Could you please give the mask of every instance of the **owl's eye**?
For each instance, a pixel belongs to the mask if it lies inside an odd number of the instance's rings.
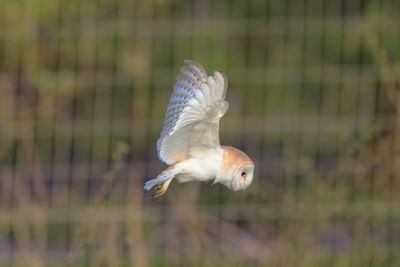
[[[241,175],[244,179],[245,178],[247,177],[247,173],[246,172],[242,172]]]

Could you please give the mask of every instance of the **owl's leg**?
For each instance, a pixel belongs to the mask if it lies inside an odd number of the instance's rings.
[[[144,188],[145,190],[149,190],[154,187],[155,187],[153,194],[151,199],[154,200],[165,194],[173,178],[181,172],[182,172],[185,167],[185,162],[181,162],[172,166],[171,166],[165,170],[159,175],[155,178],[150,180],[145,183]]]
[[[165,194],[172,180],[172,177],[161,184],[158,184],[155,188],[151,198],[151,200],[156,200],[160,197]]]

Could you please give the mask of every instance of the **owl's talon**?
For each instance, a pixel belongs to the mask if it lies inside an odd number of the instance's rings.
[[[156,200],[164,194],[166,190],[164,192],[163,187],[162,185],[157,185],[154,189],[154,191],[152,195],[151,200]]]
[[[154,194],[158,193],[157,192],[161,191],[162,187],[162,185],[157,185],[154,190]]]
[[[154,189],[154,191],[152,195],[151,200],[156,200],[166,193],[167,190],[170,183],[172,179],[173,178],[169,179],[162,184],[157,185]]]

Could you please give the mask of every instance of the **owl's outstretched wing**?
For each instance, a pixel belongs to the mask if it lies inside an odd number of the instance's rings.
[[[157,149],[160,160],[168,164],[172,164],[187,159],[189,156],[206,151],[220,148],[219,135],[219,119],[224,115],[228,108],[228,104],[225,100],[227,85],[227,79],[223,73],[216,71],[213,76],[208,76],[202,66],[197,61],[186,60],[185,65],[181,68],[170,99],[165,117],[164,126],[160,137],[157,142]]]

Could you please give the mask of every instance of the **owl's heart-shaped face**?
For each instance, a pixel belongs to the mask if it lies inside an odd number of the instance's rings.
[[[232,177],[230,188],[231,190],[236,191],[242,190],[248,187],[251,183],[253,179],[254,169],[254,165],[243,165],[245,166],[241,166],[234,171]]]
[[[242,190],[248,187],[251,183],[253,179],[254,173],[254,164],[250,158],[246,154],[239,150],[235,148],[227,146],[223,146],[223,156],[221,164],[222,176],[218,181],[223,184],[231,190],[236,191]]]

